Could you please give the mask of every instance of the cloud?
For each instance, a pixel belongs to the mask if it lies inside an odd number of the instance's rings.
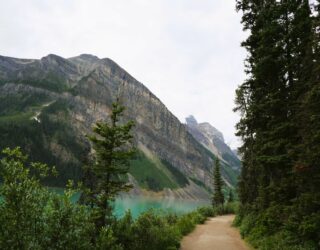
[[[234,134],[234,126],[239,118],[232,112],[235,88],[244,80],[243,67],[243,60],[246,52],[240,47],[240,43],[245,37],[240,24],[240,17],[235,11],[234,1],[216,0],[75,0],[32,0],[26,1],[12,0],[8,1],[0,0],[1,7],[0,24],[0,54],[10,56],[26,58],[39,58],[50,53],[58,54],[65,57],[69,57],[85,53],[95,54],[101,58],[108,57],[114,60],[158,96],[169,109],[183,122],[186,115],[193,114],[200,121],[208,121],[224,133],[226,139],[233,146],[238,144]]]

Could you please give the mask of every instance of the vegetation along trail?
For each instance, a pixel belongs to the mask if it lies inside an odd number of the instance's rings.
[[[198,225],[194,231],[190,234],[183,238],[181,245],[181,250],[195,250],[199,249],[204,250],[245,250],[250,249],[246,244],[241,238],[239,232],[231,225],[235,215],[226,215],[222,216],[211,218],[203,225]]]

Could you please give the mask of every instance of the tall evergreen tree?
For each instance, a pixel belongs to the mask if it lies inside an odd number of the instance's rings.
[[[287,225],[293,231],[300,227],[288,225],[294,221],[299,225],[309,212],[313,213],[319,209],[314,199],[306,198],[313,190],[315,198],[319,184],[318,166],[320,141],[318,136],[320,131],[319,86],[319,13],[313,18],[308,0],[265,0],[261,1],[247,0],[237,0],[237,10],[243,13],[242,22],[245,30],[251,31],[248,37],[241,45],[247,49],[246,71],[248,78],[236,91],[236,106],[234,110],[240,112],[241,118],[237,126],[237,135],[242,138],[243,144],[240,150],[243,156],[243,167],[239,182],[239,197],[242,204],[248,208],[247,213],[253,212],[268,215],[269,221],[274,221],[278,226],[267,223],[269,231],[279,230],[279,226]],[[300,230],[296,235],[315,240],[315,230],[308,236]],[[292,215],[292,219],[288,218],[288,210]],[[276,209],[277,213],[269,212]]]
[[[231,189],[229,190],[228,201],[229,203],[234,201],[234,195],[232,190]]]
[[[218,205],[222,205],[224,202],[224,196],[222,191],[223,183],[223,182],[220,171],[220,162],[218,158],[215,159],[215,160],[213,176],[214,186],[212,204],[213,202],[213,206]]]
[[[111,203],[119,192],[123,191],[127,191],[132,187],[127,182],[125,176],[128,172],[129,166],[129,159],[132,158],[135,151],[132,145],[132,141],[133,137],[131,131],[134,125],[133,120],[123,124],[119,124],[120,120],[125,108],[117,102],[113,103],[111,116],[110,117],[111,122],[98,122],[93,129],[96,135],[88,136],[93,145],[94,153],[94,162],[85,168],[84,195],[83,197],[84,203],[89,204],[95,211],[95,222],[97,230],[99,230],[107,224],[112,212],[112,208]]]
[[[294,203],[292,219],[299,222],[295,229],[297,234],[306,239],[313,239],[320,242],[320,236],[319,232],[320,224],[320,205],[318,201],[320,200],[320,65],[320,34],[319,1],[315,7],[315,13],[312,25],[313,31],[311,40],[313,53],[308,54],[309,59],[311,57],[312,62],[306,74],[304,83],[306,91],[299,97],[300,104],[298,108],[299,112],[297,118],[299,121],[298,133],[300,140],[295,149],[296,159],[293,171],[294,171],[297,188],[297,197]],[[318,229],[310,230],[306,233],[300,225],[317,225]]]

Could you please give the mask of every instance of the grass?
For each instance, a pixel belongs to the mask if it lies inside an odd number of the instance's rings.
[[[4,124],[19,123],[24,122],[30,120],[33,115],[33,113],[31,112],[26,112],[24,113],[17,113],[8,115],[4,115],[0,116],[0,124]]]
[[[161,160],[162,164],[167,167],[171,174],[179,185],[181,187],[183,187],[189,184],[189,182],[185,175],[178,169],[173,166],[172,164],[165,160]]]
[[[129,173],[133,175],[138,182],[141,187],[155,191],[159,191],[165,188],[170,188],[174,189],[179,187],[177,183],[170,179],[164,172],[160,170],[158,166],[156,166],[155,162],[146,157],[143,152],[138,152],[138,156],[133,160],[131,161],[131,165],[129,171]]]

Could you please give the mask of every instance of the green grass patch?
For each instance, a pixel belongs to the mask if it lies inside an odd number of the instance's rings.
[[[189,184],[189,182],[185,175],[178,169],[173,166],[172,164],[165,160],[161,160],[161,163],[166,166],[168,170],[169,170],[171,174],[178,184],[179,186],[184,187]]]
[[[133,175],[138,182],[141,187],[155,191],[160,191],[165,188],[169,188],[174,189],[180,186],[172,180],[157,166],[155,162],[146,157],[144,153],[138,151],[136,159],[132,160],[130,166],[129,173]]]
[[[24,122],[30,120],[33,115],[33,113],[31,112],[27,112],[25,113],[17,113],[8,115],[4,115],[0,116],[0,124],[4,124],[19,123]]]

